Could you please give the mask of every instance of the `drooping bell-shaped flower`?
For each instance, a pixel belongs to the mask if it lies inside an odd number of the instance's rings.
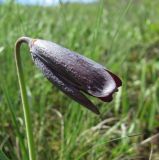
[[[33,60],[50,82],[51,82],[67,95],[76,101],[89,109],[99,115],[99,109],[86,97],[84,93],[85,93],[98,98],[106,102],[111,102],[113,93],[117,91],[122,84],[122,83],[118,76],[117,76],[108,70],[103,66],[77,53],[63,47],[55,43],[49,41],[38,39],[32,39],[27,37],[23,37],[18,40],[20,41],[24,41],[28,43]]]

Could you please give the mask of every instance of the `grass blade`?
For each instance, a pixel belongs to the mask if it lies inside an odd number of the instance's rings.
[[[9,160],[9,159],[1,149],[0,152],[0,160]]]

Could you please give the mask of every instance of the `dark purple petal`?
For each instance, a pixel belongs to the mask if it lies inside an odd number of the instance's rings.
[[[105,102],[111,102],[113,98],[112,95],[111,93],[109,96],[101,97],[98,98]]]
[[[95,105],[83,94],[76,88],[74,88],[76,87],[70,84],[72,83],[70,83],[64,79],[53,70],[48,67],[45,64],[43,59],[39,59],[39,57],[34,57],[35,64],[41,69],[43,73],[48,79],[50,81],[55,85],[62,91],[70,97],[76,101],[92,111],[97,114],[99,114],[99,111]]]
[[[117,88],[121,86],[122,84],[121,80],[114,74],[106,69],[105,67],[79,54],[71,51],[55,43],[43,40],[38,39],[34,40],[30,44],[30,50],[32,54],[33,59],[37,65],[43,72],[46,77],[53,83],[57,86],[65,93],[78,102],[83,105],[90,109],[96,113],[99,113],[97,108],[81,92],[82,91],[88,94],[99,98],[104,101],[108,102],[112,100],[112,96],[115,91],[117,91]]]
[[[122,86],[122,82],[118,76],[107,70],[106,71],[110,73],[116,83],[117,88],[118,87]]]

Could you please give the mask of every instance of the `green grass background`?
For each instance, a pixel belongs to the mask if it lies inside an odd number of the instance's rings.
[[[0,147],[10,160],[28,160],[24,122],[19,88],[17,78],[14,57],[14,46],[16,39],[24,35],[36,38],[41,38],[55,42],[80,53],[102,64],[122,78],[123,85],[119,92],[114,95],[114,100],[110,103],[104,103],[99,100],[90,97],[92,101],[98,105],[102,114],[102,120],[98,117],[66,96],[44,78],[41,72],[37,69],[33,63],[27,46],[22,46],[22,59],[27,87],[28,98],[31,107],[32,123],[34,131],[34,139],[36,143],[36,149],[38,160],[125,160],[136,160],[140,159],[149,160],[159,160],[159,88],[159,1],[139,0],[100,0],[98,3],[85,5],[79,4],[61,4],[55,7],[25,6],[17,5],[12,2],[0,6]]]

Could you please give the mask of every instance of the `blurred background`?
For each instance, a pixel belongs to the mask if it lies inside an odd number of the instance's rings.
[[[22,4],[31,5],[40,5],[44,6],[47,5],[45,6],[55,5],[59,5],[61,3],[90,3],[97,2],[97,0],[61,0],[63,1],[59,0],[15,0],[14,2]],[[0,0],[1,3],[3,3],[7,2],[6,0]],[[8,3],[9,2],[11,1],[8,1]]]
[[[99,108],[103,118],[102,119],[92,113],[66,96],[44,78],[41,72],[37,69],[33,63],[27,46],[23,45],[21,49],[21,53],[27,89],[27,94],[31,108],[32,122],[34,133],[34,139],[36,143],[36,149],[38,160],[131,160],[159,160],[159,72],[159,1],[139,0],[58,0],[36,0],[19,0],[15,1],[11,0],[1,0],[0,3],[0,150],[11,160],[28,160],[28,156],[22,107],[14,59],[14,46],[17,39],[22,36],[29,36],[33,38],[39,38],[52,41],[88,57],[102,64],[115,73],[122,79],[123,85],[120,89],[114,96],[114,100],[110,103],[105,103],[90,96],[90,98]]]

